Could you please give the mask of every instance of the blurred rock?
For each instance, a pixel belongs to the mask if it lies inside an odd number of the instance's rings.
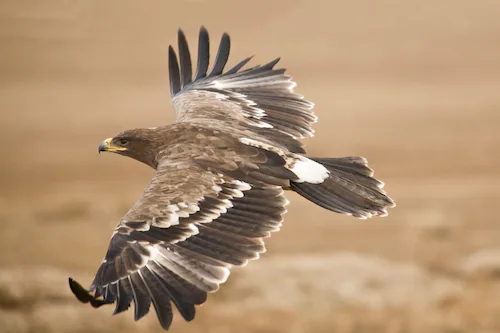
[[[0,309],[0,332],[5,333],[27,333],[31,332],[31,325],[27,319],[25,313],[20,312],[16,310],[6,310]]]
[[[411,263],[400,263],[373,256],[353,253],[339,253],[337,254],[304,255],[266,258],[268,259],[252,262],[243,270],[236,270],[235,282],[226,291],[238,296],[238,305],[233,304],[234,308],[249,307],[253,308],[306,309],[313,311],[327,311],[347,305],[362,306],[375,309],[396,307],[411,308],[428,306],[461,293],[461,286],[448,279],[430,276],[422,269]]]
[[[469,278],[485,278],[500,279],[500,249],[485,249],[476,252],[464,259],[460,267],[461,271]]]
[[[411,263],[400,263],[373,256],[353,253],[297,255],[271,257],[251,263],[244,269],[235,269],[229,283],[220,289],[221,297],[210,298],[210,311],[217,309],[227,318],[238,317],[249,311],[284,311],[288,313],[303,313],[316,314],[327,313],[346,306],[360,306],[373,309],[397,308],[419,308],[431,305],[460,292],[460,286],[449,280],[430,276],[423,270]],[[0,323],[4,328],[9,327],[11,332],[25,332],[34,330],[38,332],[75,332],[84,328],[85,332],[98,331],[111,324],[114,329],[122,328],[131,323],[132,317],[129,313],[101,322],[97,318],[109,317],[113,307],[96,310],[75,301],[67,286],[68,273],[61,270],[45,268],[3,270],[0,274]],[[154,324],[154,316],[141,322],[140,326]]]
[[[21,333],[30,332],[42,333],[46,332],[55,333],[71,332],[76,333],[85,333],[109,331],[131,332],[140,329],[158,328],[154,315],[150,318],[134,325],[132,315],[128,314],[112,318],[111,314],[114,308],[110,306],[97,310],[92,308],[87,304],[83,304],[77,301],[70,291],[68,284],[69,273],[63,270],[45,267],[21,268],[3,269],[0,273],[0,333]],[[91,276],[81,281],[91,281]]]
[[[31,309],[41,303],[46,303],[63,302],[74,296],[72,296],[67,287],[67,281],[69,274],[63,271],[51,268],[18,268],[14,269],[3,269],[0,273],[0,308],[7,309],[18,309],[22,311]]]

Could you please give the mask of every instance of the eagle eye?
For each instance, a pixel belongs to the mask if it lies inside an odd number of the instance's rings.
[[[120,145],[124,146],[128,144],[129,142],[129,140],[125,139],[119,139],[118,142]]]

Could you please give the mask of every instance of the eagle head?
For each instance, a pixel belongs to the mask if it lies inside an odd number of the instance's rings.
[[[98,152],[112,152],[129,157],[156,168],[156,161],[160,146],[159,143],[160,142],[158,132],[156,128],[148,129],[133,129],[124,131],[113,137],[103,140],[98,147]]]

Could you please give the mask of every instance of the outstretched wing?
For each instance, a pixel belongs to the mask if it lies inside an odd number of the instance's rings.
[[[245,70],[241,69],[250,61],[251,57],[245,59],[230,69],[224,72],[229,55],[230,47],[230,39],[227,34],[223,34],[212,70],[208,74],[209,60],[209,37],[206,29],[202,26],[199,33],[198,60],[198,67],[193,80],[190,51],[184,34],[180,29],[178,33],[179,63],[173,47],[169,48],[169,67],[172,102],[177,114],[177,121],[195,123],[206,125],[212,123],[220,124],[224,123],[233,126],[238,123],[252,128],[260,134],[276,140],[275,133],[285,134],[293,145],[298,144],[293,140],[313,136],[312,124],[316,122],[317,118],[312,111],[314,105],[292,91],[296,84],[285,73],[285,69],[274,69],[280,58],[264,65],[260,65]]]
[[[287,202],[280,186],[265,185],[261,183],[254,185],[210,171],[192,162],[182,161],[161,166],[138,201],[121,220],[113,233],[108,250],[89,291],[95,290],[95,295],[87,294],[75,281],[69,280],[72,289],[79,299],[95,306],[116,302],[115,314],[126,310],[134,302],[136,321],[147,314],[152,302],[163,329],[168,329],[172,321],[172,301],[186,320],[194,319],[196,305],[206,301],[207,292],[213,292],[227,279],[231,265],[244,265],[248,260],[257,258],[265,249],[262,238],[279,229]]]

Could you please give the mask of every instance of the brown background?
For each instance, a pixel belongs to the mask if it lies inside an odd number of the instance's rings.
[[[68,275],[88,285],[106,250],[111,232],[118,220],[139,195],[153,171],[134,161],[110,155],[97,156],[98,141],[131,127],[149,127],[174,121],[169,99],[167,59],[168,44],[175,44],[177,28],[182,27],[195,50],[198,27],[204,23],[215,42],[225,30],[231,34],[233,45],[230,64],[255,53],[254,64],[278,57],[299,84],[297,91],[316,103],[317,135],[306,143],[311,155],[322,156],[365,155],[398,205],[387,218],[363,221],[327,212],[290,193],[291,204],[282,230],[267,241],[268,251],[260,260],[234,270],[228,282],[201,307],[194,322],[187,324],[177,317],[171,332],[500,332],[500,229],[497,213],[500,196],[500,137],[498,130],[500,119],[500,2],[455,0],[428,1],[372,0],[336,1],[236,1],[0,0],[0,14],[0,332],[41,332],[160,331],[154,313],[134,324],[131,311],[112,318],[111,308],[96,310],[75,301],[66,285]]]

